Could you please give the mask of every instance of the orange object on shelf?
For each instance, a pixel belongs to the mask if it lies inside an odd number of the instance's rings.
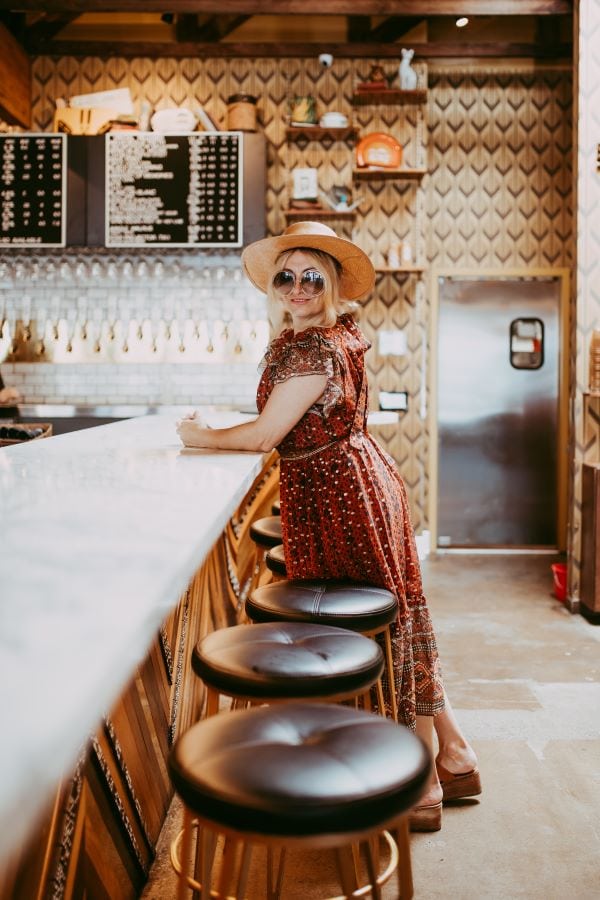
[[[402,147],[394,137],[384,133],[371,133],[360,140],[356,148],[357,164],[359,168],[372,167],[392,168],[396,169],[400,167],[402,160]]]

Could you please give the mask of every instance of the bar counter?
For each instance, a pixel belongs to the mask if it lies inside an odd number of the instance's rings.
[[[189,587],[219,542],[230,519],[268,461],[262,454],[185,450],[177,439],[173,414],[143,417],[0,449],[0,683],[3,734],[0,746],[0,895],[17,852],[25,863],[22,847],[43,821],[49,838],[44,861],[34,864],[36,884],[51,879],[70,827],[73,832],[68,850],[76,852],[77,814],[65,825],[63,809],[66,795],[73,797],[72,773],[82,766],[91,736],[102,731],[109,743],[94,741],[96,769],[114,804],[138,871],[130,872],[131,885],[111,894],[110,875],[102,885],[111,896],[133,896],[144,881],[170,794],[160,771],[150,773],[146,790],[134,770],[148,768],[152,741],[161,743],[164,753],[154,753],[160,763],[180,723],[172,712],[185,689],[177,674],[188,661],[181,649],[215,624],[206,621],[206,584],[194,611]],[[110,818],[90,773],[86,815],[91,816],[91,798],[104,821]],[[144,697],[124,718],[114,711],[125,690]],[[77,876],[63,864],[60,884],[64,896],[78,895]],[[239,413],[211,413],[208,417],[212,425],[227,425],[243,419]],[[231,552],[222,550],[218,566],[232,568]],[[60,784],[64,792],[52,811],[52,798]],[[148,735],[143,716],[156,727],[156,735]],[[89,821],[87,856],[93,855],[90,837]],[[218,581],[212,580],[212,593],[219,594]],[[115,838],[118,855],[128,856]],[[144,804],[161,808],[145,814]],[[147,743],[144,760],[138,744]],[[165,795],[155,802],[152,791]],[[213,595],[214,606],[224,601]]]

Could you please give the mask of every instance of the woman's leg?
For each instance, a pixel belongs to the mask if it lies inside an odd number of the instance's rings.
[[[477,756],[464,735],[457,720],[446,692],[444,690],[445,702],[444,711],[435,716],[433,723],[438,741],[438,752],[436,761],[452,774],[460,774],[470,772],[477,767]]]
[[[444,801],[457,800],[479,795],[482,789],[476,754],[464,736],[457,721],[446,693],[444,711],[436,716],[434,725],[438,739],[438,753],[436,759],[436,770],[442,789]]]
[[[409,818],[409,826],[411,831],[428,832],[437,831],[441,828],[442,820],[442,805],[443,793],[437,772],[435,764],[432,764],[432,769],[428,786],[425,793],[420,799],[418,804],[411,812]],[[416,716],[416,732],[430,750],[432,762],[434,758],[433,737],[433,716]]]
[[[429,750],[433,761],[435,757],[433,735],[434,721],[434,717],[417,715],[416,720],[416,733],[423,741]],[[419,807],[436,805],[440,803],[442,799],[442,790],[436,768],[433,764],[429,785],[426,792],[419,802]]]

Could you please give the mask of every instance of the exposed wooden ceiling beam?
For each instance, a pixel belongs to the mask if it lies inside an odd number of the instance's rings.
[[[77,14],[67,13],[65,14],[52,14],[39,20],[34,24],[28,27],[24,33],[23,38],[24,45],[27,49],[30,43],[39,41],[50,40],[72,21],[77,18]]]
[[[371,16],[362,16],[352,15],[347,17],[347,40],[350,42],[361,42],[368,41],[370,37],[371,25]]]
[[[217,42],[229,34],[248,20],[249,16],[212,16],[200,25],[197,16],[189,15],[178,16],[176,27],[177,41],[189,41],[198,43]]]
[[[340,58],[359,58],[378,57],[400,59],[400,48],[399,44],[381,43],[346,43],[342,44],[322,43],[206,43],[184,42],[153,43],[149,42],[71,41],[40,42],[33,52],[39,55],[63,56],[136,57],[141,56],[168,57],[257,58],[274,57],[305,58],[316,57],[321,53],[333,53]],[[481,57],[500,58],[569,59],[572,55],[572,45],[567,43],[541,46],[536,44],[506,43],[413,43],[416,59]]]
[[[28,128],[31,123],[31,64],[27,54],[4,25],[0,24],[0,117],[7,122]]]
[[[362,16],[352,15],[347,17],[347,40],[350,42],[362,42],[370,40],[371,24],[371,20],[370,16]]]
[[[266,5],[264,0],[167,0],[77,0],[46,0],[42,3],[37,0],[0,0],[0,10],[60,12],[78,13],[93,12],[164,12],[167,5],[170,13],[194,13],[258,15],[263,14],[286,14],[373,15],[377,16],[388,15],[424,16],[435,15],[547,15],[568,14],[573,11],[573,0],[277,0],[276,4]]]
[[[369,39],[373,42],[391,42],[398,39],[418,25],[423,21],[423,17],[419,16],[412,17],[396,16],[392,16],[387,18],[378,26],[372,30]]]
[[[385,20],[372,29],[370,16],[347,16],[347,38],[349,42],[367,43],[392,42],[406,33],[423,21],[423,17],[389,16]]]

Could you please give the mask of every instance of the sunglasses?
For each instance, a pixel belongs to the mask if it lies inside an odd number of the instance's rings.
[[[302,273],[299,279],[299,286],[306,297],[316,297],[323,293],[325,289],[325,278],[320,272],[311,269]],[[280,296],[285,297],[289,296],[292,292],[297,282],[295,274],[289,270],[285,269],[276,273],[272,280],[272,285],[274,289]]]

